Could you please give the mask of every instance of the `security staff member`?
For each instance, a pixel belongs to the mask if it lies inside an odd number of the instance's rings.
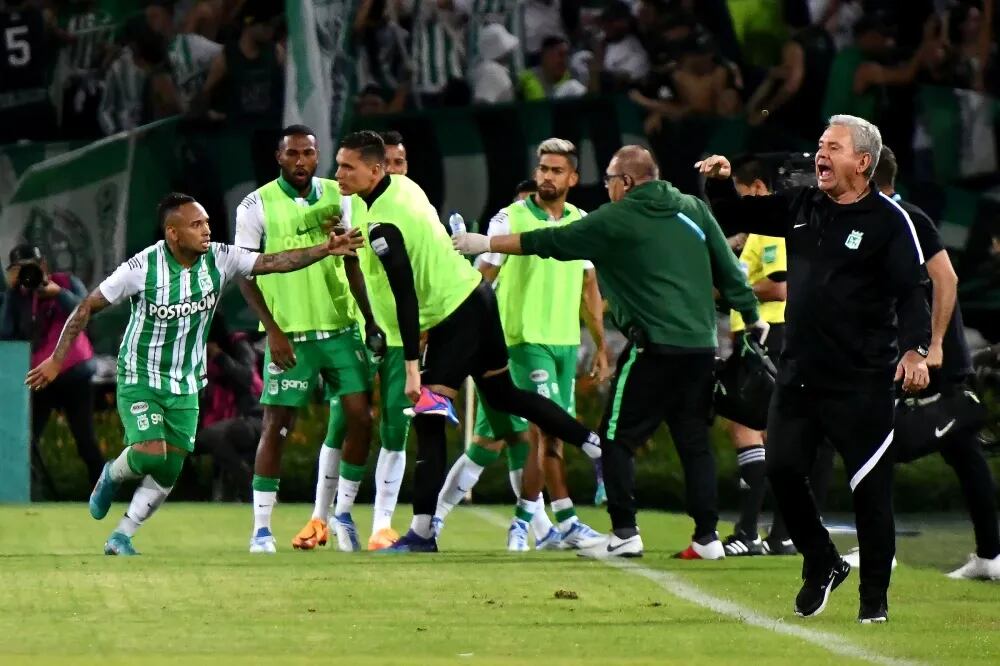
[[[740,198],[733,187],[729,160],[713,155],[695,166],[712,179],[706,188],[717,217],[727,230],[785,236],[789,255],[785,345],[769,416],[767,467],[772,489],[796,547],[804,556],[803,585],[795,601],[795,613],[806,618],[823,611],[831,591],[847,578],[851,568],[841,558],[822,523],[806,476],[820,442],[827,437],[843,457],[850,480],[861,552],[859,622],[886,622],[888,615],[887,593],[895,547],[891,495],[894,404],[893,380],[902,378],[904,391],[926,388],[930,319],[925,293],[926,271],[912,222],[899,206],[870,183],[882,145],[879,129],[864,119],[837,114],[821,136],[815,158],[817,186],[797,188],[769,196]]]
[[[601,430],[603,467],[612,532],[606,542],[580,553],[592,557],[641,557],[643,545],[637,529],[634,490],[634,453],[664,420],[669,427],[685,472],[686,507],[695,522],[694,542],[678,556],[687,559],[719,559],[725,555],[716,530],[717,520],[715,462],[707,441],[716,339],[713,281],[724,298],[763,339],[769,327],[758,315],[757,302],[719,226],[704,203],[659,179],[659,171],[649,151],[639,146],[627,146],[616,152],[604,177],[611,201],[574,224],[511,235],[491,236],[465,234],[454,238],[455,247],[467,255],[494,252],[512,255],[530,254],[562,260],[590,259],[599,273],[617,328],[628,332],[631,341],[620,357]]]
[[[929,217],[920,208],[901,199],[895,191],[895,180],[898,168],[894,152],[884,146],[873,179],[883,194],[894,199],[909,216],[915,227],[932,285],[931,302],[932,323],[931,341],[927,363],[931,371],[931,384],[920,396],[929,400],[943,398],[957,407],[955,400],[965,400],[965,386],[973,371],[972,359],[966,341],[961,311],[956,302],[958,279],[937,230]],[[967,505],[975,533],[976,551],[963,566],[950,573],[949,578],[1000,579],[1000,528],[998,524],[995,483],[977,437],[977,428],[968,428],[962,421],[963,411],[959,408],[941,413],[938,422],[926,421],[925,428],[934,430],[933,438],[944,460],[955,470]],[[903,458],[908,462],[928,454],[932,450],[915,450],[917,443],[904,440],[898,443],[904,450]]]

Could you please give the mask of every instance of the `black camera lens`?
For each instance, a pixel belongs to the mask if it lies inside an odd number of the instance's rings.
[[[31,290],[36,289],[41,283],[43,279],[43,274],[41,268],[35,264],[25,264],[21,266],[18,275],[18,285],[26,289]]]

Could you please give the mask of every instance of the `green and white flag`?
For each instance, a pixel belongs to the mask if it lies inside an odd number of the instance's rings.
[[[113,271],[124,258],[130,178],[135,151],[136,133],[118,135],[37,163],[21,173],[12,192],[0,210],[0,256],[6,257],[12,247],[20,243],[32,243],[40,248],[52,271],[70,271],[92,288],[107,274]]]
[[[289,32],[286,68],[285,105],[283,119],[284,125],[305,124],[315,131],[320,155],[318,174],[328,176],[334,169],[334,142],[339,129],[348,95],[344,72],[349,71],[350,63],[346,63],[346,43],[357,0],[287,0],[286,13]]]

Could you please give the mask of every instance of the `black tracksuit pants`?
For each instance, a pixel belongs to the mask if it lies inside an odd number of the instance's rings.
[[[804,557],[803,578],[822,576],[840,557],[824,526],[807,478],[820,444],[827,438],[843,458],[852,493],[861,558],[860,593],[863,599],[880,600],[887,592],[895,549],[895,531],[892,504],[893,433],[894,399],[891,388],[838,391],[779,385],[773,396],[769,414],[766,465],[772,489],[794,544]]]
[[[714,353],[703,352],[656,354],[638,351],[630,343],[620,356],[601,427],[602,459],[608,510],[614,530],[627,530],[636,526],[634,454],[664,421],[668,426],[684,470],[686,510],[695,522],[695,539],[715,533],[718,517],[715,460],[708,441],[713,385]]]

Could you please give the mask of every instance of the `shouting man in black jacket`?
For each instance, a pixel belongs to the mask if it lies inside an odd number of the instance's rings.
[[[794,188],[776,195],[739,198],[732,183],[730,162],[723,156],[712,156],[695,165],[710,178],[706,189],[716,216],[727,233],[742,231],[785,237],[788,251],[786,337],[768,423],[767,466],[775,497],[796,547],[804,555],[803,585],[795,601],[795,612],[804,618],[822,612],[831,592],[850,574],[850,566],[842,560],[821,521],[806,477],[819,444],[828,438],[843,457],[850,481],[861,553],[859,622],[887,621],[887,593],[895,544],[891,501],[894,380],[902,380],[903,390],[918,391],[928,384],[927,356],[930,332],[924,261],[909,214],[869,182],[883,146],[878,128],[859,117],[834,115],[819,141],[815,159],[817,187]]]

